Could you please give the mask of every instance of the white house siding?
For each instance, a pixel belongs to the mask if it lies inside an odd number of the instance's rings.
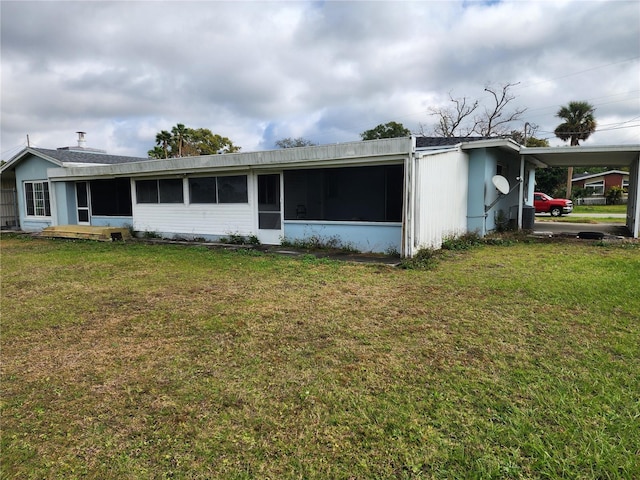
[[[412,257],[419,248],[440,248],[445,237],[466,233],[468,166],[467,154],[457,150],[443,153],[429,155],[415,160],[414,179],[413,185],[415,200],[415,208],[413,224],[413,234],[412,251],[408,252]]]
[[[155,232],[164,236],[176,235],[195,236],[226,236],[230,234],[250,235],[254,233],[254,224],[253,205],[247,204],[133,204],[133,229],[142,232]]]

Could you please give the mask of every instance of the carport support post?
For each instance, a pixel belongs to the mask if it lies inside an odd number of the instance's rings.
[[[518,192],[519,190],[518,199],[518,216],[517,220],[518,230],[522,230],[523,218],[523,208],[524,186],[525,160],[523,154],[520,157],[520,174],[519,179],[520,177],[519,187]]]

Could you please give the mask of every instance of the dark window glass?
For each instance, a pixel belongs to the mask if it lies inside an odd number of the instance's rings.
[[[131,187],[129,178],[116,178],[118,179],[100,180],[94,180],[90,182],[90,188],[92,212],[94,215],[111,216],[132,216]]]
[[[158,203],[158,184],[157,180],[139,180],[135,182],[136,184],[136,195],[137,203]]]
[[[27,215],[31,216],[35,215],[35,208],[33,190],[33,183],[25,183],[25,189],[26,203]]]
[[[247,180],[247,175],[240,175],[238,176],[227,176],[217,177],[218,199],[220,203],[248,203]]]
[[[51,216],[50,203],[49,191],[48,182],[43,182],[44,201],[45,215],[46,216]]]
[[[87,182],[76,182],[76,188],[77,206],[82,208],[83,207],[88,207],[88,197]]]
[[[216,186],[216,177],[197,177],[193,178],[189,178],[190,203],[217,203]]]
[[[268,229],[281,230],[281,217],[280,212],[259,212],[259,229]]]
[[[404,169],[402,165],[383,166],[334,168],[284,171],[285,196],[285,219],[290,220],[300,219],[338,221],[402,222],[403,188]]]
[[[181,179],[162,179],[158,180],[159,188],[159,203],[184,203],[183,190],[183,183]]]

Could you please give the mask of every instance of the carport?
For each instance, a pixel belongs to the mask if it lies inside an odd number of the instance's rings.
[[[639,238],[640,215],[640,145],[618,145],[616,146],[589,146],[521,148],[520,152],[523,159],[538,164],[542,164],[546,167],[629,167],[629,185],[626,224],[633,238]]]

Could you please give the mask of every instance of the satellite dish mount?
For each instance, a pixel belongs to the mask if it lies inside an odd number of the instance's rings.
[[[485,205],[485,216],[495,205],[503,196],[507,195],[516,188],[517,188],[522,181],[523,180],[519,177],[515,180],[517,180],[516,184],[511,188],[509,182],[504,176],[498,175],[492,176],[492,182],[495,187],[499,192],[498,197],[488,206]]]

